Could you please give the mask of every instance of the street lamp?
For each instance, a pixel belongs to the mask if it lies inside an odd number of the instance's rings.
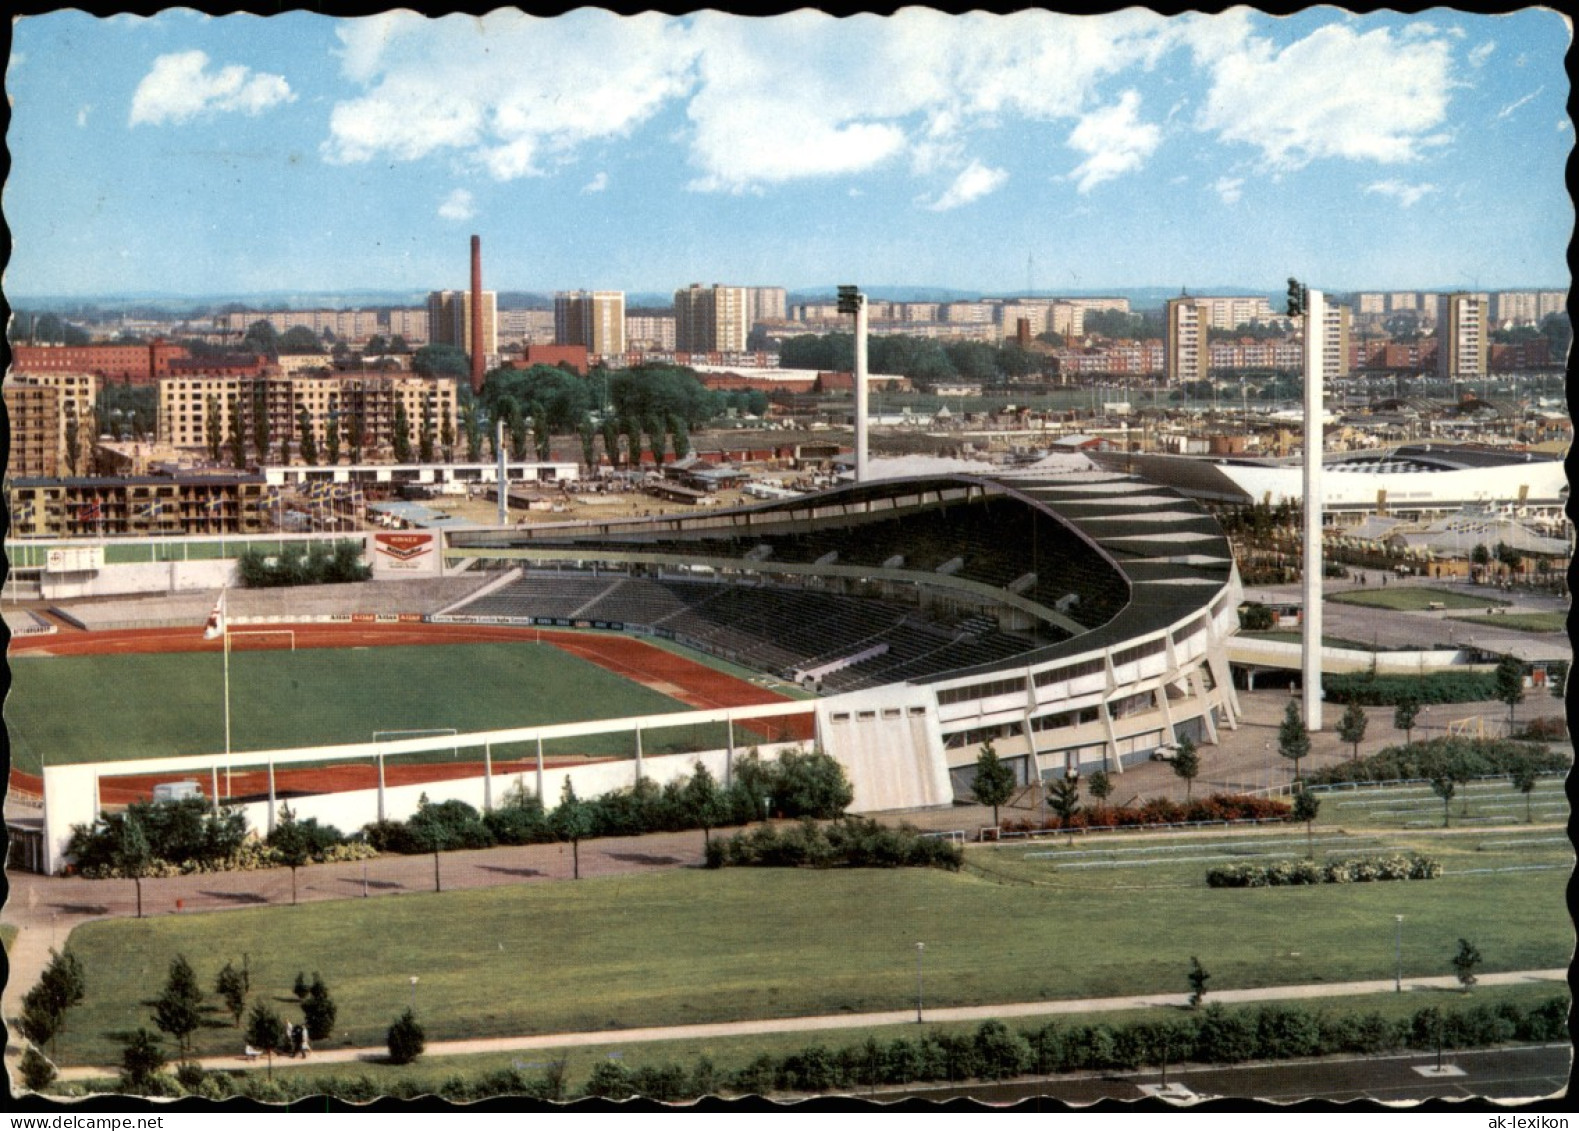
[[[1401,926],[1404,919],[1404,915],[1398,914],[1395,917],[1395,993],[1401,993]]]
[[[923,1019],[922,1009],[923,997],[922,966],[922,958],[926,945],[922,942],[916,942],[917,966],[917,1023],[922,1023]]]

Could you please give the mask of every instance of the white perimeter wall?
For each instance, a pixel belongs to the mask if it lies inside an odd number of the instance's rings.
[[[239,584],[239,569],[235,559],[109,564],[94,572],[42,574],[41,595],[48,600],[100,597],[132,594],[165,593],[216,589]]]

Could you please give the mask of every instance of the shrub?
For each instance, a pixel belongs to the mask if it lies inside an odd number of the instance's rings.
[[[409,1007],[389,1028],[386,1035],[386,1043],[391,1063],[398,1065],[411,1064],[425,1050],[425,1031]]]
[[[820,826],[808,818],[790,827],[763,825],[729,838],[717,838],[704,849],[708,867],[737,866],[783,867],[939,867],[956,870],[963,865],[963,849],[940,838],[924,836],[907,823],[891,828],[868,818],[843,817]]]
[[[1522,763],[1527,762],[1539,772],[1564,771],[1570,766],[1570,756],[1541,745],[1502,739],[1475,739],[1451,736],[1434,738],[1404,746],[1389,747],[1354,761],[1346,761],[1308,774],[1306,780],[1309,785],[1339,784],[1354,781],[1392,781],[1430,778],[1433,767],[1450,764],[1463,776],[1459,779],[1510,774]]]
[[[55,1079],[57,1074],[55,1066],[35,1048],[28,1046],[20,1058],[19,1067],[22,1083],[30,1092],[43,1092]]]
[[[1335,859],[1319,864],[1309,860],[1282,860],[1266,863],[1237,863],[1212,867],[1206,872],[1207,886],[1214,888],[1234,888],[1425,879],[1438,878],[1441,873],[1440,863],[1431,858],[1415,854],[1395,854],[1384,857],[1359,857]]]
[[[614,1100],[626,1100],[637,1094],[630,1071],[620,1062],[606,1060],[598,1064],[592,1072],[585,1088],[585,1095]]]

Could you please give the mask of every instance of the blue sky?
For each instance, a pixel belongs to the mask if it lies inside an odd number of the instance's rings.
[[[949,15],[923,10],[838,20],[811,11],[756,20],[717,14],[621,17],[589,8],[545,20],[508,12],[433,20],[408,13],[340,20],[302,11],[268,18],[170,11],[152,18],[53,12],[17,22],[5,81],[13,112],[4,212],[15,242],[4,285],[15,296],[464,287],[470,233],[483,236],[486,285],[493,289],[669,291],[692,282],[815,287],[840,282],[943,286],[998,294],[1034,288],[1095,293],[1120,287],[1240,285],[1277,291],[1290,273],[1326,289],[1565,286],[1574,212],[1562,175],[1573,141],[1564,58],[1572,30],[1554,10],[1348,14],[1326,6],[1279,18],[1238,7],[1220,15]]]

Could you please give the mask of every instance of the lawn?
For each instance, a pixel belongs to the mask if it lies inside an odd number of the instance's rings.
[[[1501,614],[1493,616],[1461,617],[1452,617],[1448,619],[1485,628],[1501,628],[1516,631],[1536,633],[1552,633],[1565,631],[1568,614],[1558,611],[1529,613]]]
[[[60,1047],[64,1063],[114,1063],[120,1054],[116,1036],[147,1022],[149,1006],[175,953],[187,954],[207,987],[224,961],[248,956],[256,991],[286,1008],[296,971],[320,971],[339,1001],[341,1037],[324,1045],[375,1045],[413,993],[431,1040],[905,1008],[914,1000],[916,941],[925,941],[926,999],[936,1006],[1178,991],[1191,953],[1208,962],[1215,988],[1388,977],[1394,968],[1394,915],[1404,914],[1403,964],[1405,975],[1447,974],[1458,937],[1470,936],[1485,956],[1484,971],[1562,966],[1574,941],[1562,897],[1572,855],[1565,845],[1514,847],[1489,855],[1424,832],[1410,835],[1443,859],[1449,873],[1432,881],[1237,890],[1206,889],[1204,860],[1167,860],[1137,867],[1073,868],[1076,858],[1038,858],[1046,844],[973,850],[964,874],[925,870],[681,870],[643,876],[94,923],[74,931],[70,944],[86,965],[90,990]],[[218,1020],[198,1036],[199,1052],[222,1055],[236,1049],[236,1031]],[[1215,856],[1214,836],[1165,841],[1190,856]],[[1480,871],[1468,863],[1559,865],[1541,870]],[[1288,851],[1303,851],[1302,829],[1275,829]],[[1114,845],[1140,846],[1136,837],[1116,837]]]
[[[468,731],[686,710],[681,703],[552,646],[522,641],[511,643],[232,652],[231,659],[232,743],[236,750],[370,741],[376,731],[446,728]],[[57,763],[205,753],[224,749],[222,659],[212,652],[144,655],[66,657],[14,656],[11,662],[13,684],[5,710],[16,768],[37,774],[43,761]],[[590,753],[626,753],[628,736],[596,736],[578,745]]]
[[[1349,591],[1327,595],[1326,600],[1332,602],[1402,611],[1426,611],[1432,603],[1442,604],[1446,609],[1466,609],[1505,606],[1510,602],[1490,597],[1482,597],[1425,587],[1400,586],[1391,588]]]

